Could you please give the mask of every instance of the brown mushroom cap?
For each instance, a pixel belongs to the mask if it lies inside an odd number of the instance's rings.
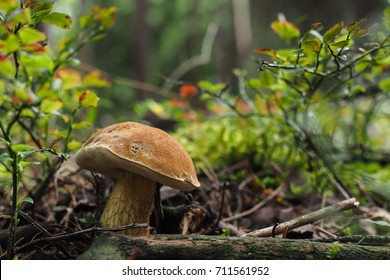
[[[100,130],[90,137],[78,152],[75,159],[78,165],[83,168],[99,173],[116,177],[122,169],[123,170],[140,175],[162,184],[182,190],[189,191],[194,189],[200,186],[193,163],[187,152],[177,140],[162,130],[138,123],[130,122],[125,122],[109,126]]]

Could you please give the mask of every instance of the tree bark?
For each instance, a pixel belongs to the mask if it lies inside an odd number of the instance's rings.
[[[150,50],[150,27],[147,21],[147,17],[149,6],[148,1],[142,0],[135,0],[136,10],[134,20],[134,34],[136,34],[136,38],[134,42],[134,65],[131,65],[133,71],[135,71],[136,79],[142,82],[146,82],[147,78],[148,70],[148,58]],[[146,92],[141,89],[138,90],[140,100],[141,99],[144,99]]]
[[[234,22],[235,40],[237,49],[238,67],[242,68],[248,59],[248,55],[251,49],[252,41],[252,35],[251,14],[250,1],[246,0],[232,0],[232,10]]]
[[[333,243],[332,244],[306,240],[297,240],[273,238],[235,237],[192,235],[156,235],[145,237],[128,237],[120,235],[106,234],[102,234],[97,238],[89,249],[78,258],[83,259],[144,259],[155,260],[162,259],[166,260],[173,259],[199,259],[203,260],[240,259],[260,259],[283,260],[294,259],[298,260],[311,259],[373,259],[377,260],[382,259],[390,259],[390,246],[368,246],[348,244]]]

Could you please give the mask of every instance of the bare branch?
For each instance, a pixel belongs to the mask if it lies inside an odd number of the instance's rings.
[[[286,222],[280,224],[276,226],[273,226],[251,232],[243,236],[269,237],[274,234],[279,234],[290,230],[316,221],[333,215],[337,213],[357,207],[359,203],[357,202],[355,198],[349,198],[351,199],[344,200],[337,203],[308,214]]]
[[[168,81],[176,81],[180,79],[184,74],[194,68],[208,63],[210,60],[212,49],[216,36],[218,30],[218,26],[212,22],[208,27],[207,31],[203,40],[201,51],[199,55],[194,56],[183,62],[174,70],[166,81],[163,86],[166,90],[170,90],[173,85]]]
[[[285,189],[285,183],[282,183],[279,187],[272,192],[272,193],[259,203],[247,210],[240,213],[224,219],[223,218],[223,222],[230,222],[230,221],[242,218],[253,213],[265,205],[271,200],[275,197],[281,192]]]

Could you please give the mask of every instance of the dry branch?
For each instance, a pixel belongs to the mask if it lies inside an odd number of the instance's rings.
[[[273,199],[280,193],[284,190],[286,185],[283,183],[267,197],[259,203],[247,210],[233,216],[223,219],[224,222],[229,222],[235,220],[240,219],[244,217],[253,213],[258,210],[265,205],[270,201]]]
[[[163,86],[163,89],[170,90],[172,86],[169,82],[172,81],[176,81],[180,79],[183,75],[192,69],[202,65],[206,64],[210,61],[212,49],[218,30],[218,26],[214,23],[211,23],[208,27],[205,36],[203,40],[200,54],[196,55],[181,63],[170,75]]]
[[[358,205],[355,198],[350,198],[321,209],[319,210],[297,218],[280,224],[276,226],[273,226],[248,233],[246,236],[266,237],[282,233],[288,232],[288,231],[301,226],[312,223],[319,220],[333,215],[340,212],[357,207]]]

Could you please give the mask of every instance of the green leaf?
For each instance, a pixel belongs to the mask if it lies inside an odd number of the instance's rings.
[[[89,14],[89,15],[82,16],[79,20],[80,27],[84,29],[89,28],[93,23],[94,22],[94,18],[93,14]]]
[[[13,15],[10,19],[9,24],[12,25],[16,26],[20,25],[29,24],[31,23],[31,13],[29,8],[25,8],[27,9],[21,9],[16,12],[18,13],[13,12],[12,15]]]
[[[102,75],[100,71],[96,70],[95,70],[86,75],[82,80],[82,84],[87,87],[107,87],[111,85],[111,83],[106,80],[102,78]]]
[[[358,29],[354,32],[353,31],[351,38],[360,37],[365,35],[369,32],[369,28],[367,27],[363,27]]]
[[[378,84],[381,89],[385,91],[390,92],[390,77],[385,79],[384,79],[379,82],[379,84]]]
[[[0,74],[2,74],[7,77],[13,77],[16,71],[16,68],[12,60],[8,57],[4,55],[0,54]]]
[[[200,81],[199,83],[198,81],[198,86],[203,89],[203,90],[208,91],[212,93],[216,93],[221,91],[222,90],[226,88],[226,84],[220,83],[214,84],[210,82],[206,81]]]
[[[310,40],[306,40],[302,42],[301,46],[303,49],[305,51],[317,53],[320,51],[321,47],[321,42],[317,39],[312,39]]]
[[[75,129],[83,129],[88,127],[92,124],[91,123],[87,121],[83,121],[83,122],[76,123],[72,125],[72,128]]]
[[[21,52],[20,59],[21,64],[25,67],[27,71],[31,71],[33,73],[37,72],[44,70],[52,71],[54,67],[54,63],[52,59],[50,58],[48,54],[44,53],[38,53],[30,54],[26,52]]]
[[[19,206],[23,203],[27,203],[34,204],[34,202],[33,198],[29,197],[27,197],[18,202],[18,206]]]
[[[9,99],[8,95],[2,94],[0,96],[0,105],[3,103],[1,102],[8,101]],[[4,92],[5,90],[6,84],[5,86],[5,81],[1,79],[0,80],[0,92]]]
[[[0,11],[5,11],[3,12],[7,13],[13,10],[18,8],[19,2],[18,0],[1,0],[0,3]]]
[[[10,144],[9,141],[5,140],[5,139],[0,137],[0,142],[7,144],[7,145]]]
[[[386,66],[390,66],[390,56],[385,56],[385,57],[378,60],[378,63],[381,65]]]
[[[18,37],[14,34],[13,33],[9,33],[1,37],[5,38],[1,40],[0,41],[0,52],[7,54],[14,52],[19,49],[20,46]]]
[[[51,87],[45,86],[43,87],[41,87],[36,93],[39,98],[43,99],[48,98],[55,99],[57,96],[58,98],[59,92],[55,90],[54,91]]]
[[[44,22],[48,24],[51,24],[64,29],[69,29],[72,23],[72,20],[70,16],[66,14],[62,13],[55,12],[51,13],[41,20]]]
[[[43,100],[40,107],[42,112],[47,113],[52,113],[56,111],[57,111],[62,108],[63,104],[64,103],[60,100],[47,99]]]
[[[29,150],[25,151],[22,151],[18,152],[18,154],[23,160],[26,156],[27,157],[31,156],[37,152],[37,150]]]
[[[297,53],[296,53],[294,49],[279,49],[277,52],[278,58],[285,61],[291,61],[289,62],[295,61]]]
[[[81,142],[75,140],[71,140],[68,144],[68,149],[73,150],[79,150],[77,149],[81,148],[82,144]]]
[[[12,158],[6,153],[4,153],[0,155],[0,162],[7,162],[12,161]]]
[[[97,34],[89,38],[87,42],[90,43],[100,40],[106,37],[107,34],[102,33],[98,33],[100,34]]]
[[[16,145],[12,145],[12,150],[15,152],[19,152],[29,150],[35,150],[35,148],[29,145],[25,144],[14,144]]]
[[[266,89],[270,87],[272,85],[276,83],[275,81],[275,77],[271,73],[263,71],[262,73],[261,71],[258,79],[254,79],[248,80],[248,84],[249,84],[258,88]]]
[[[85,90],[79,97],[79,101],[81,106],[86,107],[96,107],[98,103],[99,99],[99,97],[93,92],[89,90]]]
[[[350,90],[351,94],[360,93],[364,93],[366,92],[366,88],[364,86],[360,85],[356,85],[352,86]]]
[[[328,44],[334,40],[339,33],[340,35],[340,33],[342,29],[344,24],[343,22],[339,22],[326,31],[323,37],[323,42],[327,44]]]
[[[32,10],[31,11],[31,16],[32,22],[35,26],[36,25],[39,23],[51,13],[53,9],[53,4],[48,1],[36,1]]]
[[[46,39],[46,35],[43,33],[35,29],[28,27],[24,27],[19,31],[19,35],[22,42],[26,44],[29,44],[41,41],[43,41]]]
[[[341,40],[343,41],[339,41],[331,44],[332,47],[337,48],[344,48],[349,45],[350,40]]]
[[[52,133],[52,137],[53,136],[64,138],[67,138],[68,132],[68,130],[61,130],[59,131],[55,131]]]
[[[271,23],[271,27],[274,32],[279,35],[279,37],[286,41],[288,41],[292,39],[300,36],[300,30],[293,23],[283,20],[276,20]]]
[[[223,228],[222,230],[222,234],[220,235],[225,236],[230,236],[230,228]]]
[[[384,26],[387,31],[390,31],[390,6],[389,6],[385,8],[383,16],[382,22]]]
[[[371,63],[366,61],[358,61],[360,62],[356,63],[355,67],[355,71],[360,72],[361,72],[367,69],[367,68],[371,66]]]
[[[23,87],[16,87],[18,88],[14,88],[13,95],[15,97],[19,100],[27,102],[31,102],[32,101],[31,96],[29,90]]]
[[[32,162],[26,161],[22,161],[19,163],[20,165],[23,169],[28,166],[31,165],[40,165],[40,162],[36,161]]]
[[[351,33],[352,32],[354,31],[367,21],[366,17],[361,19],[357,20],[352,23],[351,24],[347,26],[347,31]]]

